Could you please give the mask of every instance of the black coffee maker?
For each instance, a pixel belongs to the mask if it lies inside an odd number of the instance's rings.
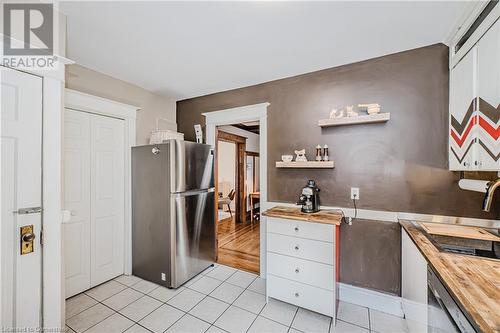
[[[320,204],[319,193],[320,189],[316,185],[315,180],[308,180],[307,185],[302,189],[301,194],[297,203],[297,205],[301,205],[301,211],[305,213],[313,213],[319,211]]]

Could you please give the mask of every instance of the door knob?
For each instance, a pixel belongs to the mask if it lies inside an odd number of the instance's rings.
[[[36,237],[34,233],[26,233],[28,234],[24,234],[22,237],[23,242],[33,242],[33,241]]]
[[[23,255],[31,253],[34,251],[34,242],[33,242],[35,238],[34,230],[34,226],[32,225],[25,225],[27,226],[22,226],[20,229],[20,249],[21,255]]]

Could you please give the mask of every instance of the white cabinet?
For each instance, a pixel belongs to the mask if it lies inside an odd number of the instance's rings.
[[[401,227],[402,245],[402,305],[404,314],[411,332],[427,332],[427,263],[425,259],[411,239],[405,230]]]
[[[500,21],[497,21],[468,52],[450,72],[450,118],[449,141],[449,170],[463,170],[500,171],[500,107]]]
[[[476,92],[476,87],[474,83],[476,76],[476,61],[477,56],[476,48],[472,48],[464,57],[452,70],[450,76],[450,84],[451,88],[450,101],[450,131],[449,144],[450,169],[455,170],[469,170],[473,164],[474,156],[474,151],[473,146],[475,141],[476,119],[475,100]]]
[[[267,268],[267,296],[281,300],[335,318],[336,308],[336,285],[338,273],[338,245],[335,240],[339,227],[333,225],[279,218],[267,217],[267,252],[266,256]]]
[[[67,109],[65,113],[64,142],[64,209],[71,211],[71,220],[63,225],[63,233],[66,286],[66,297],[69,297],[122,274],[124,270],[124,179],[124,137],[125,133],[123,120]]]
[[[477,45],[477,93],[478,99],[477,110],[478,120],[477,145],[477,156],[479,163],[479,169],[484,170],[500,170],[500,63],[500,20],[498,20],[479,41]]]

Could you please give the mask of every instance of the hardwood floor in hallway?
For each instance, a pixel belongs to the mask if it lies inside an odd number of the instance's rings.
[[[239,269],[258,274],[260,270],[260,222],[255,220],[253,226],[249,223],[243,224],[235,224],[233,218],[228,218],[218,222],[218,263],[233,267]]]

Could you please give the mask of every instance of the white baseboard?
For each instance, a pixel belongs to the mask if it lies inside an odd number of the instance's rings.
[[[413,301],[406,299],[402,299],[402,308],[406,319],[412,320],[416,322],[427,323],[428,309],[427,303],[421,303]]]
[[[401,297],[391,295],[363,288],[357,287],[339,282],[339,300],[358,305],[400,317],[404,317],[404,312],[403,314]]]

